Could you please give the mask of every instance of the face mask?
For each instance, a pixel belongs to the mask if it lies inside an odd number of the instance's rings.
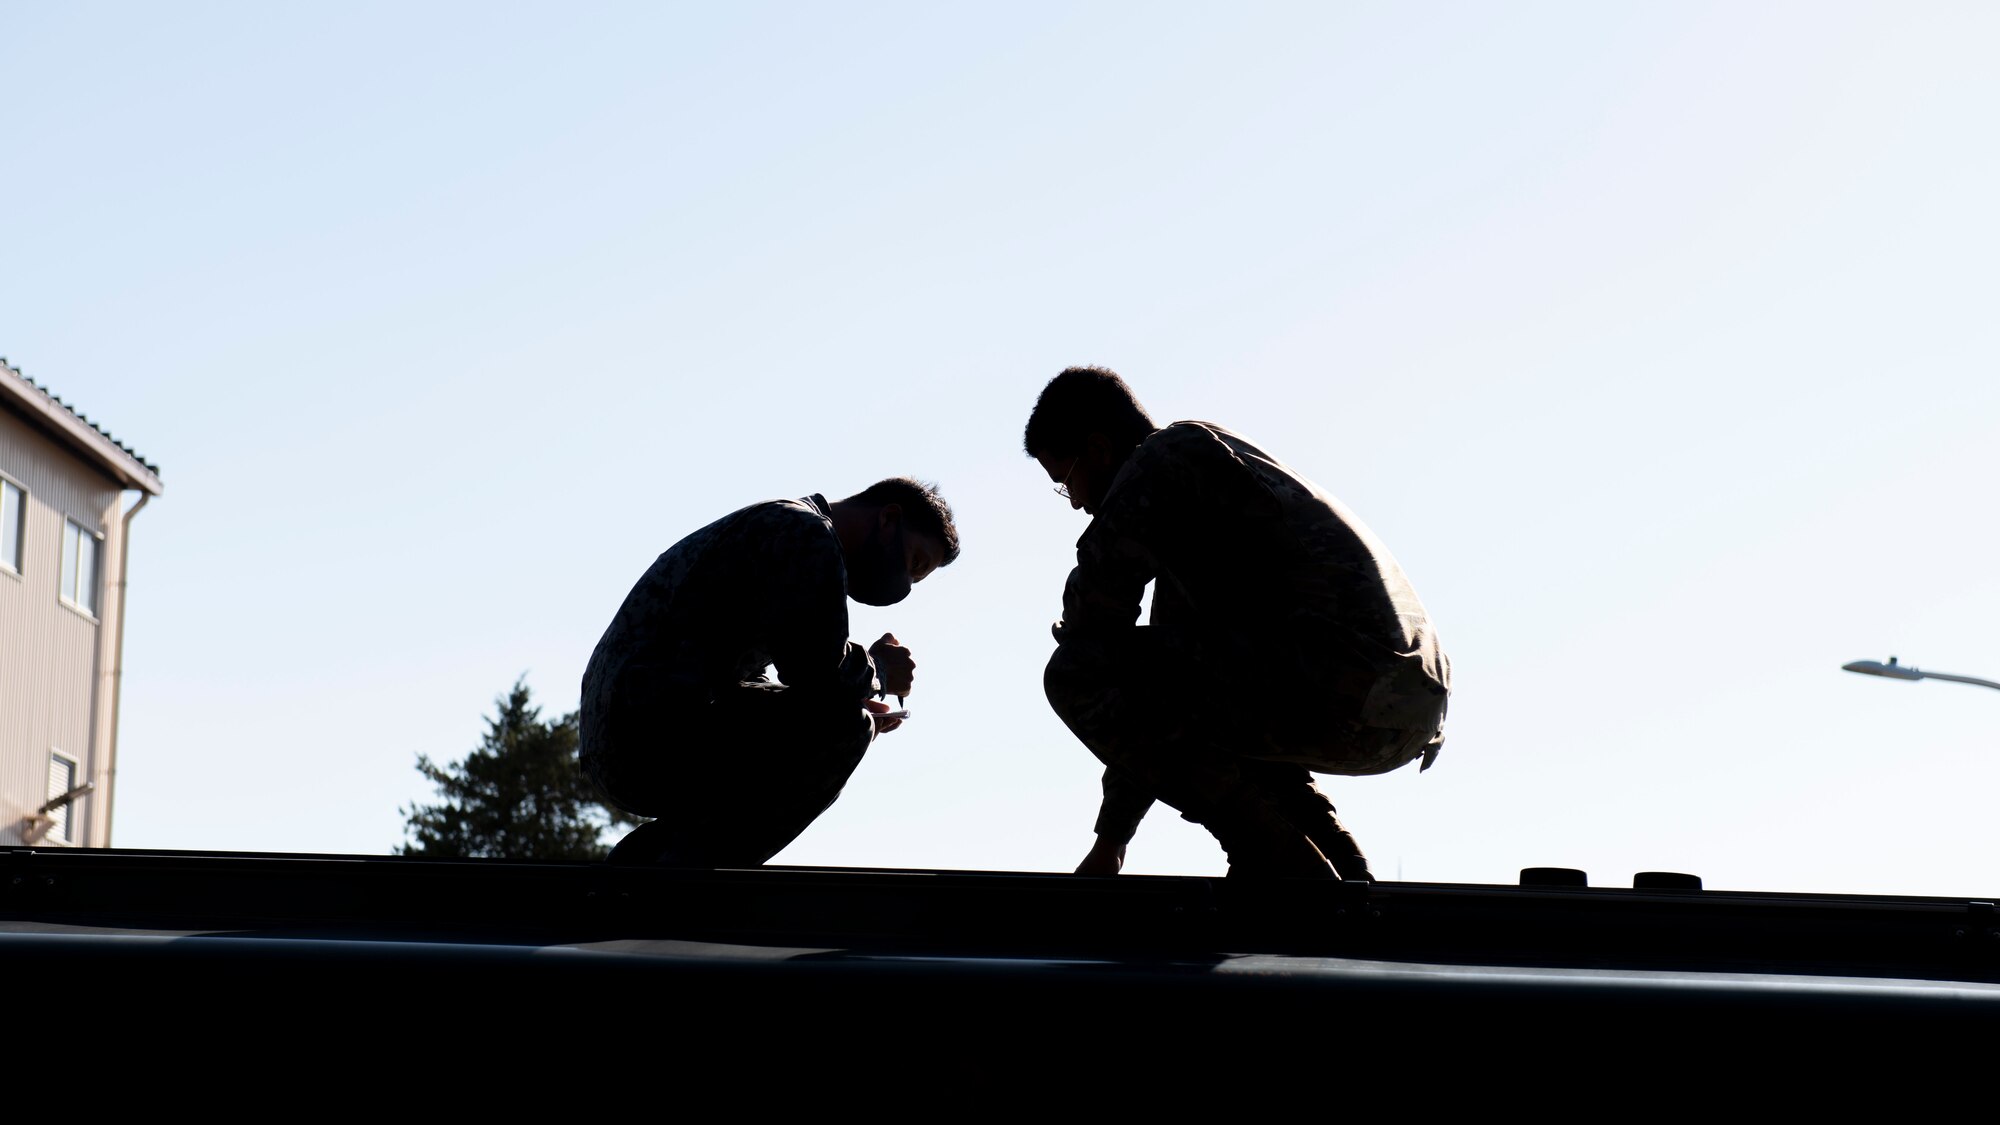
[[[909,595],[912,586],[908,572],[902,524],[899,520],[893,537],[885,537],[878,522],[860,553],[861,559],[848,562],[847,587],[849,596],[862,603],[875,606],[895,605]]]

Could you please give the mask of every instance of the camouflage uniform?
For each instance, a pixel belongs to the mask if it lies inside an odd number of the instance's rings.
[[[626,837],[612,858],[697,866],[759,865],[781,850],[834,801],[874,738],[874,726],[861,702],[876,691],[875,671],[866,649],[848,640],[845,562],[822,495],[748,506],[687,536],[658,557],[629,594],[598,644],[584,673],[580,713],[580,755],[582,767],[616,806],[638,815],[659,818]],[[776,683],[764,673],[775,664]]]
[[[1053,709],[1106,766],[1097,834],[1115,843],[1127,842],[1156,798],[1213,830],[1232,853],[1232,870],[1300,871],[1295,859],[1323,870],[1300,840],[1307,840],[1344,878],[1367,877],[1366,862],[1310,773],[1359,775],[1387,772],[1420,758],[1427,770],[1440,749],[1450,670],[1423,608],[1393,558],[1361,523],[1317,487],[1234,433],[1205,422],[1178,422],[1149,435],[1122,466],[1079,544],[1045,681]],[[1156,583],[1149,627],[1135,624],[1147,582]]]

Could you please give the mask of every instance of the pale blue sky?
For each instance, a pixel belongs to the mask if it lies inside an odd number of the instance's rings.
[[[2000,872],[1988,798],[2000,774],[2000,692],[1856,678],[1838,666],[1865,657],[2000,679],[2000,534],[1994,530],[2000,288],[1999,10],[1981,4],[136,4],[0,5],[0,352],[160,465],[169,491],[136,520],[117,845],[381,853],[402,839],[401,805],[429,798],[414,756],[457,757],[475,744],[494,698],[522,672],[551,711],[572,708],[586,656],[635,577],[678,536],[739,505],[910,473],[937,480],[959,513],[966,554],[895,609],[854,613],[863,639],[893,627],[922,664],[911,724],[879,742],[841,800],[780,862],[1063,870],[1088,848],[1098,768],[1046,709],[1038,680],[1080,522],[1019,450],[1019,430],[1041,384],[1068,363],[1116,367],[1160,418],[1205,417],[1241,430],[1345,500],[1396,552],[1438,622],[1458,679],[1447,748],[1434,770],[1327,783],[1384,876],[1510,882],[1523,865],[1576,865],[1607,886],[1650,868],[1696,871],[1715,887],[1989,895]],[[1205,832],[1157,809],[1134,843],[1129,871],[1219,874],[1224,858]]]

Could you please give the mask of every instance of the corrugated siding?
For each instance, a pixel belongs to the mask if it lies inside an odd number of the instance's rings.
[[[119,536],[120,493],[116,485],[12,413],[0,409],[0,471],[27,490],[26,529],[21,577],[0,572],[0,842],[20,842],[23,818],[44,803],[51,751],[60,751],[79,761],[83,779],[97,782],[97,792],[75,803],[71,837],[77,842],[103,846],[103,827],[96,808],[109,790],[104,752],[109,724],[108,684],[97,667],[115,641],[117,608],[111,595],[124,559]],[[71,519],[105,536],[97,622],[62,604],[57,597],[64,519]]]

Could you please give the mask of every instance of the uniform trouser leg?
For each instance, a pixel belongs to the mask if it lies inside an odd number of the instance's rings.
[[[1335,856],[1324,855],[1321,838],[1333,849],[1342,870],[1366,877],[1365,861],[1304,768],[1250,757],[1265,741],[1256,698],[1232,696],[1232,688],[1242,685],[1241,663],[1177,630],[1140,626],[1100,639],[1065,639],[1048,665],[1044,681],[1052,706],[1070,729],[1100,760],[1146,787],[1159,799],[1210,830],[1230,853],[1232,873],[1330,876]]]
[[[746,684],[706,704],[676,705],[655,716],[656,737],[626,745],[600,782],[620,807],[657,819],[632,833],[614,849],[612,861],[707,867],[762,865],[785,848],[836,800],[873,739],[873,724],[860,707],[811,698],[778,684]]]

